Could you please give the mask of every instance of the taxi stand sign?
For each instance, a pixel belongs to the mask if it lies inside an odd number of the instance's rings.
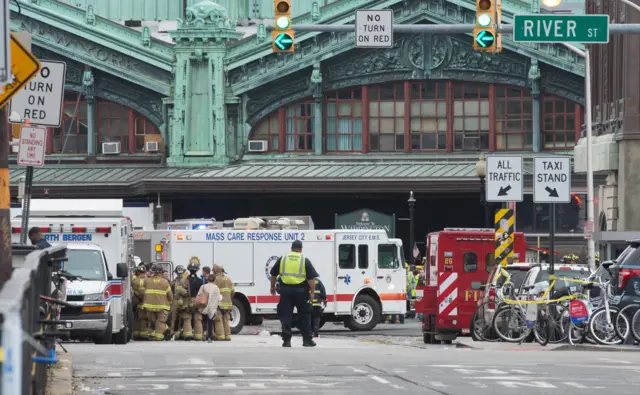
[[[535,203],[571,203],[571,159],[568,157],[548,156],[550,157],[534,157],[534,172],[533,199]]]

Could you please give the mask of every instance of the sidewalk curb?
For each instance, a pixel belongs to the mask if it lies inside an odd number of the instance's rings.
[[[555,348],[551,351],[589,351],[612,352],[640,352],[640,347],[636,346],[632,346],[626,347],[627,346],[619,347],[613,346],[593,345],[589,344],[589,345],[582,344],[571,346],[573,345],[568,344]]]
[[[73,368],[72,353],[62,353],[58,352],[56,356],[59,360],[58,364],[54,365],[49,369],[47,382],[46,395],[73,395],[73,383],[72,379],[73,373]]]
[[[475,350],[479,350],[483,349],[481,347],[471,346],[471,345],[459,342],[454,342],[453,344],[456,348],[471,349]]]

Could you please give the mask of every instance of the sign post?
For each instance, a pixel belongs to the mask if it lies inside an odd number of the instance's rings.
[[[553,275],[555,260],[555,236],[556,224],[555,213],[556,215],[555,203],[571,203],[571,162],[569,157],[534,157],[534,180],[533,184],[534,200],[535,203],[545,203],[549,204],[549,229],[550,241],[549,248],[550,260],[549,273]]]
[[[389,9],[384,9],[380,10],[356,10],[355,19],[356,30],[355,39],[355,48],[392,48],[394,43],[393,38],[393,10]]]
[[[26,124],[21,129],[17,164],[21,166],[26,166],[25,189],[23,200],[23,204],[20,243],[25,245],[27,241],[28,224],[33,178],[33,167],[36,166],[40,167],[44,166],[45,161],[46,143],[47,132],[46,128],[31,127],[27,119]]]
[[[11,123],[15,123],[24,124],[27,119],[40,126],[54,127],[56,128],[60,126],[62,117],[62,103],[63,103],[66,66],[65,62],[51,61],[40,61],[41,67],[40,71],[35,78],[14,95],[9,104],[9,114],[15,112],[19,115],[19,119],[10,120]]]
[[[487,156],[486,161],[487,168],[486,183],[486,202],[523,202],[523,160],[521,156]]]
[[[514,15],[513,40],[517,42],[556,43],[598,43],[605,44],[609,42],[609,15],[569,15],[538,14],[534,15]]]
[[[3,1],[0,5],[0,60],[0,83],[4,84],[10,81],[11,77],[11,45],[10,22],[10,6],[8,1]]]

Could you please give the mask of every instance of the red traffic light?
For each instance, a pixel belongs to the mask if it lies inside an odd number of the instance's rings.
[[[490,0],[479,0],[477,4],[477,6],[480,10],[484,11],[488,11],[491,7],[492,5],[492,1]]]
[[[276,6],[276,11],[279,13],[288,13],[290,10],[290,6],[289,1],[288,1],[280,0],[282,1],[277,1]],[[485,0],[481,0],[483,1]]]

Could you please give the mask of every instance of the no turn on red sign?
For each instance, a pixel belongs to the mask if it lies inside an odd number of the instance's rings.
[[[17,161],[18,165],[25,166],[35,166],[40,167],[44,166],[45,162],[46,143],[47,131],[45,128],[33,127],[28,127],[26,126],[21,128],[19,144],[19,149]]]

